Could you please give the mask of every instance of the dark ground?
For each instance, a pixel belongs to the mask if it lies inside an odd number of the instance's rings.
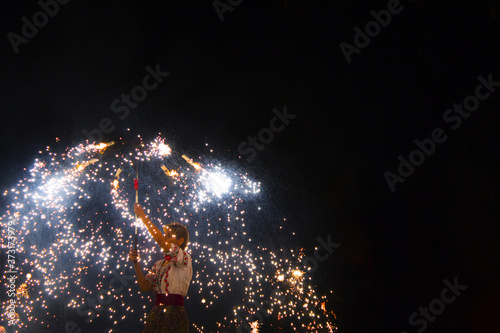
[[[500,118],[500,87],[496,88],[456,130],[442,118],[445,111],[474,93],[480,76],[499,82],[500,39],[499,30],[500,3],[495,0],[441,2],[401,0],[400,11],[348,64],[339,45],[342,41],[353,45],[354,29],[374,19],[369,11],[386,9],[389,1],[243,1],[225,14],[222,23],[211,1],[141,1],[70,1],[26,44],[20,44],[17,55],[7,36],[11,32],[21,35],[23,15],[30,19],[40,8],[36,2],[3,1],[1,26],[3,37],[2,57],[1,130],[3,147],[1,190],[11,187],[39,149],[56,143],[56,136],[65,147],[85,141],[83,130],[97,129],[102,118],[109,118],[116,129],[105,135],[105,140],[115,140],[128,129],[147,136],[161,131],[175,138],[182,149],[201,147],[206,141],[235,158],[240,143],[269,125],[275,107],[297,116],[249,163],[241,150],[242,165],[255,173],[272,177],[275,194],[292,224],[304,227],[305,246],[315,247],[317,237],[329,234],[342,246],[318,269],[317,284],[322,291],[335,290],[338,297],[332,302],[342,333],[383,332],[499,332],[498,242],[499,226],[498,126]],[[412,141],[428,139],[435,128],[443,128],[446,138],[392,193],[384,176],[386,170],[397,175],[400,155],[407,159],[418,146]],[[171,74],[123,119],[109,108],[112,101],[142,82],[146,66],[156,67]],[[468,287],[424,328],[423,320],[411,326],[409,316],[440,297],[446,280],[455,280]]]

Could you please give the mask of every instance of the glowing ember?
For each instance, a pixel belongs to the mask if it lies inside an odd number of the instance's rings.
[[[193,160],[187,156],[186,155],[182,155],[182,157],[186,162],[192,166],[197,170],[201,170],[201,167],[199,163],[197,163],[193,162]]]

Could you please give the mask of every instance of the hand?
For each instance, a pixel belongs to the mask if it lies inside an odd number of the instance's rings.
[[[145,211],[143,209],[140,205],[136,203],[134,206],[134,211],[137,216],[141,218],[145,217],[146,215]]]
[[[140,256],[137,250],[131,250],[129,254],[129,260],[133,262],[135,264],[139,263],[140,259]]]

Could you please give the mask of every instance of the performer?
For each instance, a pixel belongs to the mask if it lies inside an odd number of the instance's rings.
[[[147,227],[154,239],[164,251],[165,257],[155,263],[150,272],[144,277],[139,261],[139,251],[130,250],[129,259],[134,263],[138,283],[142,291],[152,291],[156,293],[155,305],[147,317],[145,327],[142,333],[189,333],[189,319],[184,307],[184,298],[187,294],[192,275],[192,258],[185,250],[189,240],[187,228],[179,223],[172,223],[164,227],[165,235],[151,222],[140,205],[136,203],[134,211]]]

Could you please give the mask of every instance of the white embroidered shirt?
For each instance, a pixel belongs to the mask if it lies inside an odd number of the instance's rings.
[[[173,245],[171,251],[164,257],[168,258],[160,260],[156,262],[146,277],[153,285],[153,289],[156,293],[165,294],[179,294],[185,297],[188,291],[189,285],[191,281],[193,272],[192,267],[192,261],[191,256],[177,245]],[[170,262],[167,260],[170,256]]]

